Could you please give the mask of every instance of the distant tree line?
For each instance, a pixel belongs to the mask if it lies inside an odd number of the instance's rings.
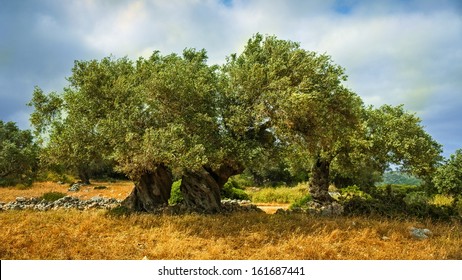
[[[324,203],[333,201],[327,189],[333,183],[340,187],[355,184],[366,191],[378,181],[390,165],[398,166],[430,186],[441,186],[442,179],[448,170],[437,167],[442,163],[441,146],[424,130],[420,119],[400,106],[385,105],[378,108],[364,105],[360,97],[342,84],[347,78],[344,68],[334,64],[329,56],[301,49],[298,43],[258,34],[249,39],[242,53],[228,56],[224,65],[208,65],[206,50],[185,49],[182,55],[174,54],[163,55],[156,51],[148,58],[140,58],[134,62],[127,58],[106,57],[100,60],[76,61],[66,87],[59,93],[53,92],[46,94],[36,86],[30,105],[35,109],[30,117],[36,141],[31,144],[40,146],[40,164],[47,167],[59,166],[78,175],[81,180],[88,183],[91,176],[101,170],[112,169],[125,175],[135,182],[135,187],[124,203],[129,208],[140,211],[151,211],[169,201],[173,180],[181,179],[181,191],[187,206],[206,212],[219,212],[221,208],[220,192],[230,177],[245,172],[260,181],[276,176],[275,180],[308,180],[310,193],[314,200]],[[457,154],[445,166],[456,165]],[[460,187],[451,187],[451,191],[460,192]]]

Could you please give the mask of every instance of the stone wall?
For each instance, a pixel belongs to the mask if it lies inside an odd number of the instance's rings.
[[[93,209],[110,209],[120,205],[121,201],[113,198],[105,198],[97,196],[92,198],[88,200],[81,200],[78,198],[70,196],[66,196],[55,201],[49,201],[42,199],[37,198],[33,198],[17,197],[15,201],[7,203],[0,203],[0,210],[22,210],[29,209],[41,211],[61,209],[76,209],[80,210]]]

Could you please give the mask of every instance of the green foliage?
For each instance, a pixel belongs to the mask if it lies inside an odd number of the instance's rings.
[[[355,140],[357,133],[361,131],[360,120],[362,101],[358,96],[342,85],[346,78],[344,68],[334,64],[329,56],[303,50],[298,43],[278,39],[274,36],[263,36],[257,33],[247,44],[244,51],[238,56],[232,55],[223,69],[229,82],[225,92],[226,97],[233,102],[225,112],[225,124],[233,134],[237,134],[250,127],[254,133],[254,139],[274,139],[267,142],[273,145],[272,154],[259,153],[258,161],[251,160],[255,174],[265,177],[285,159],[288,163],[288,170],[296,170],[301,164],[305,171],[310,169],[314,161],[321,159],[329,164],[338,156],[348,157],[350,148]],[[282,173],[277,176],[286,180],[288,176],[284,167]],[[275,158],[279,159],[275,165],[271,160]],[[246,149],[246,155],[255,156]],[[303,156],[303,161],[297,160]]]
[[[253,180],[252,175],[248,173],[246,169],[242,174],[240,174],[230,177],[229,180],[235,181],[240,188],[245,189],[245,187],[249,187],[254,185],[255,183]]]
[[[221,197],[224,198],[242,200],[250,200],[249,196],[236,181],[232,180],[228,180],[224,185],[221,191]]]
[[[42,200],[47,200],[45,201],[52,202],[58,200],[66,196],[66,194],[65,193],[57,192],[46,192],[48,193],[44,193],[41,197]]]
[[[393,184],[410,185],[415,185],[417,186],[422,184],[422,180],[420,180],[414,176],[404,173],[397,171],[392,171],[388,172],[385,172],[382,177],[382,181],[377,183],[376,185],[380,186],[381,185]]]
[[[408,205],[419,205],[428,204],[430,199],[429,195],[424,191],[416,191],[408,194],[403,198],[404,202]]]
[[[416,176],[425,181],[429,182],[433,173],[435,172],[437,164],[441,159],[441,145],[436,142],[424,129],[419,118],[414,114],[407,112],[402,105],[394,107],[389,105],[384,105],[377,109],[370,107],[365,110],[365,117],[367,129],[366,138],[369,146],[367,155],[371,158],[367,163],[382,171],[386,170],[391,163],[400,166],[402,172]]]
[[[308,189],[306,184],[300,184],[294,187],[267,187],[261,188],[257,190],[249,190],[247,191],[250,197],[250,200],[254,203],[294,203],[298,200],[302,199],[308,195]]]
[[[386,187],[380,188],[368,197],[353,196],[346,199],[340,200],[344,207],[345,214],[350,215],[373,215],[394,218],[403,218],[407,217],[424,218],[429,218],[437,220],[448,220],[459,217],[457,208],[452,205],[439,205],[432,203],[427,193],[414,186],[400,185],[387,185]]]
[[[399,184],[390,184],[386,185],[382,185],[375,188],[376,192],[380,194],[392,196],[398,196],[403,198],[410,193],[422,191],[424,189],[420,186],[413,185]]]
[[[117,218],[127,217],[131,215],[133,213],[132,210],[127,207],[123,206],[118,206],[108,210],[106,213],[107,216]]]
[[[342,84],[347,78],[343,68],[335,64],[329,56],[302,49],[298,43],[256,34],[247,43],[242,54],[231,54],[223,66],[208,66],[206,50],[185,49],[181,55],[176,54],[162,55],[156,51],[149,57],[132,61],[127,58],[116,59],[107,57],[100,60],[76,61],[67,87],[60,93],[44,94],[40,88],[35,88],[30,105],[34,107],[31,122],[42,147],[41,160],[46,168],[57,167],[74,173],[83,181],[96,174],[116,170],[137,181],[145,172],[154,172],[159,165],[166,166],[176,178],[199,169],[218,170],[226,164],[240,171],[246,168],[256,181],[273,184],[298,182],[309,178],[313,194],[326,192],[332,180],[339,186],[357,185],[343,190],[344,200],[362,199],[367,201],[372,199],[363,191],[380,177],[390,164],[398,165],[405,171],[426,181],[431,177],[440,158],[441,147],[424,130],[418,117],[405,111],[403,107],[385,105],[377,109],[371,107],[365,108],[359,96]],[[260,193],[251,193],[253,201],[291,203],[307,194],[292,196],[293,189],[286,194],[276,189],[266,189]],[[223,197],[246,197],[245,193],[231,182],[223,188]],[[171,204],[181,201],[179,186],[174,183]],[[408,202],[419,200],[415,194],[408,197]],[[461,193],[455,186],[448,193]]]
[[[452,155],[450,157],[443,165],[439,167],[433,179],[436,189],[442,194],[448,194],[458,196],[462,194],[462,149],[459,149]]]
[[[85,86],[77,84],[75,75],[91,75],[95,76],[102,75],[103,69],[93,69],[86,74],[82,71],[78,71],[75,66],[73,70],[73,76],[69,79],[71,86],[65,89],[63,94],[52,92],[47,95],[37,86],[34,91],[32,100],[28,105],[34,107],[34,111],[31,115],[30,120],[35,130],[35,134],[43,148],[41,154],[41,164],[43,169],[60,170],[64,172],[72,172],[84,182],[89,183],[90,176],[112,164],[107,155],[108,144],[107,139],[97,128],[101,122],[100,116],[94,114],[104,107],[101,101],[91,103],[95,98],[100,98],[99,93],[104,90],[101,86],[92,84],[102,82],[89,79],[84,80]],[[92,95],[93,99],[87,97]]]
[[[172,185],[171,191],[171,195],[168,202],[170,206],[171,205],[182,203],[184,200],[184,198],[180,189],[181,181],[182,180],[176,180]]]
[[[365,199],[365,200],[373,198],[370,195],[363,191],[357,186],[355,185],[353,185],[339,190],[341,194],[339,198],[341,200],[349,200],[353,198],[361,199]]]
[[[430,199],[429,203],[438,206],[449,206],[453,204],[455,200],[455,198],[451,196],[447,195],[436,194]]]
[[[311,201],[312,201],[312,199],[311,195],[307,195],[303,197],[295,200],[289,207],[289,209],[302,208],[302,209],[307,207],[307,203]]]
[[[15,123],[11,122],[4,123],[3,121],[0,121],[0,185],[12,185],[19,183],[30,185],[36,174],[38,162],[38,147],[34,142],[30,131],[26,130],[20,130]]]
[[[67,184],[71,184],[72,182],[76,181],[75,178],[69,175],[62,172],[42,169],[38,173],[36,179],[37,181],[44,182],[50,181],[53,182],[62,182]]]

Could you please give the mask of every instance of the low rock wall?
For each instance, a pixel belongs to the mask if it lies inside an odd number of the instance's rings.
[[[30,209],[34,210],[43,211],[61,209],[76,209],[80,210],[93,209],[110,209],[120,205],[121,201],[113,198],[105,198],[96,196],[88,200],[82,200],[78,198],[70,196],[66,196],[54,201],[49,201],[42,199],[37,198],[33,198],[17,197],[15,201],[7,203],[0,203],[0,210],[21,210]]]

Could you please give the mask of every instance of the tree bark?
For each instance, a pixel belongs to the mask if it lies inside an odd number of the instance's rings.
[[[221,191],[224,185],[231,176],[241,173],[243,169],[240,165],[228,163],[226,163],[216,170],[212,170],[212,168],[204,167],[197,171],[192,171],[188,172],[183,176],[180,188],[187,206],[193,210],[208,213],[216,213],[221,211]]]
[[[316,161],[313,165],[311,171],[311,176],[309,182],[310,193],[314,201],[324,204],[325,203],[329,203],[333,201],[333,199],[328,193],[329,184],[330,162],[322,159],[318,157]]]
[[[89,173],[86,168],[80,168],[78,171],[78,176],[82,184],[86,185],[90,185],[91,184],[90,180],[90,176]]]
[[[167,205],[170,197],[173,178],[171,171],[161,163],[155,170],[143,173],[135,182],[135,186],[131,193],[122,203],[122,205],[134,211],[151,212],[155,209]]]

